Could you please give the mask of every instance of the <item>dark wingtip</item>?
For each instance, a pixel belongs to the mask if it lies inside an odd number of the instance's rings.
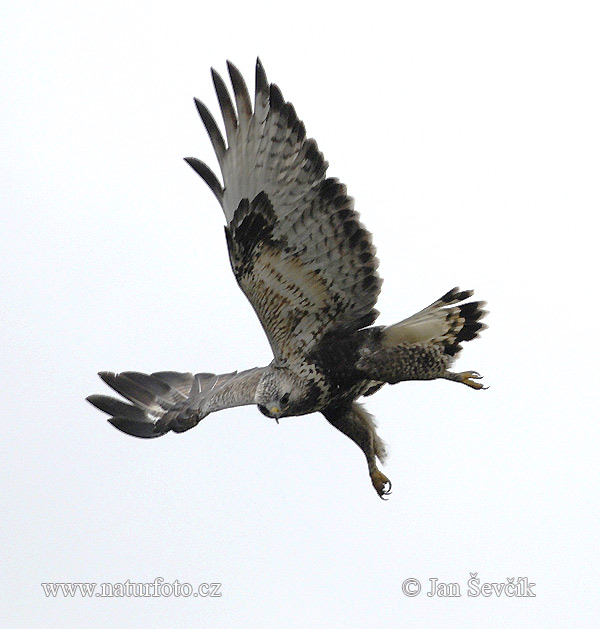
[[[219,73],[213,69],[211,69],[213,82],[219,104],[224,121],[228,142],[231,146],[234,136],[235,130],[238,126],[237,116],[226,85],[223,79]]]
[[[103,371],[99,371],[98,375],[107,385],[108,383],[110,387],[111,386],[111,382],[114,382],[116,375],[114,372]]]
[[[206,129],[220,164],[224,157],[226,150],[224,139],[212,115],[204,103],[197,98],[194,98],[194,102],[199,115]]]
[[[268,82],[266,74],[261,60],[257,56],[256,67],[256,71],[255,75],[256,77],[256,92],[268,91]]]
[[[227,60],[227,67],[233,88],[237,110],[239,123],[243,126],[248,124],[252,114],[252,107],[249,93],[246,84],[242,75],[238,68],[231,62]]]
[[[99,405],[102,403],[100,398],[103,397],[97,394],[93,394],[93,395],[88,396],[84,399],[98,409],[102,410],[101,406]]]
[[[227,60],[226,63],[228,70],[229,74],[233,73],[241,76],[241,74],[238,68],[229,60]]]
[[[118,417],[114,417],[106,420],[112,425],[120,431],[135,437],[142,438],[155,438],[163,435],[165,432],[156,432],[154,424],[137,422],[136,421]]]
[[[276,110],[280,111],[284,108],[285,102],[281,91],[276,84],[271,84],[270,89],[270,99],[271,107]]]
[[[219,180],[215,174],[204,162],[193,157],[185,157],[184,160],[206,183],[215,195],[220,204],[222,205],[224,190]]]

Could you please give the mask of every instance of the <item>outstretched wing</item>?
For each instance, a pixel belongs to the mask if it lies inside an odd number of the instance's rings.
[[[118,399],[103,395],[90,395],[87,400],[102,411],[112,416],[108,421],[123,432],[137,437],[148,438],[161,436],[170,431],[182,432],[191,428],[210,413],[232,407],[254,404],[256,388],[265,368],[254,368],[243,372],[217,375],[209,373],[198,373],[158,372],[149,375],[137,372],[124,372],[117,374],[110,372],[100,372],[100,377],[112,388],[133,404],[129,404]]]
[[[235,106],[221,77],[213,69],[213,79],[225,125],[227,144],[208,110],[199,100],[196,104],[215,149],[223,179],[223,186],[207,165],[194,158],[186,159],[213,191],[224,211],[227,223],[226,231],[232,267],[238,283],[256,311],[279,364],[299,360],[330,331],[353,331],[371,324],[379,314],[374,308],[381,286],[377,270],[378,263],[370,234],[361,223],[344,185],[333,179],[324,179],[327,165],[314,140],[306,138],[304,124],[297,118],[293,105],[285,102],[277,86],[268,84],[261,62],[257,60],[255,102],[253,111],[247,88],[238,70],[229,62],[228,67],[233,87]]]

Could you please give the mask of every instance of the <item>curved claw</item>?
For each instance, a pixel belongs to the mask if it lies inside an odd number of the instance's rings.
[[[392,493],[392,483],[388,479],[387,484],[387,488],[384,488],[379,496],[382,500],[388,500],[388,496]]]
[[[483,378],[478,372],[474,371],[466,371],[459,374],[460,378],[460,382],[475,389],[485,389],[490,388],[480,383],[474,381]]]
[[[371,474],[371,479],[374,487],[378,493],[379,497],[385,500],[387,499],[386,497],[391,493],[392,485],[391,481],[382,473],[377,469]]]

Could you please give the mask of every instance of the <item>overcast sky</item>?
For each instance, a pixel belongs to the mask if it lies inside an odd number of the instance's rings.
[[[408,627],[593,626],[598,617],[597,570],[600,559],[598,524],[598,242],[600,111],[598,16],[593,2],[384,2],[353,8],[342,2],[21,2],[3,2],[0,54],[2,421],[2,558],[0,598],[5,626]],[[228,371],[267,364],[272,357],[261,327],[231,274],[223,234],[223,215],[211,192],[181,159],[189,154],[217,165],[191,97],[216,107],[209,67],[225,72],[225,59],[234,61],[252,86],[255,55],[291,102],[330,163],[328,174],[344,181],[377,245],[383,279],[380,323],[396,323],[457,284],[489,302],[488,331],[465,348],[457,367],[482,372],[490,390],[479,392],[447,381],[406,383],[386,387],[367,402],[391,454],[383,470],[394,483],[389,502],[376,497],[360,450],[317,414],[274,423],[249,406],[212,415],[191,432],[145,441],[120,434],[83,398],[92,393],[109,393],[96,371]],[[46,597],[41,582],[148,583],[158,578],[170,583],[221,583],[220,597]],[[468,596],[468,579],[476,571],[482,585],[527,577],[537,597]],[[432,579],[460,585],[460,598],[427,597]],[[422,582],[419,596],[403,593],[408,578]]]

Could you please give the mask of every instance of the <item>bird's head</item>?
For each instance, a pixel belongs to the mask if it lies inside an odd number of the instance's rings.
[[[300,412],[305,400],[305,385],[301,379],[289,370],[281,368],[272,368],[265,373],[258,384],[255,400],[259,410],[266,416],[277,420],[281,417],[296,415]]]

